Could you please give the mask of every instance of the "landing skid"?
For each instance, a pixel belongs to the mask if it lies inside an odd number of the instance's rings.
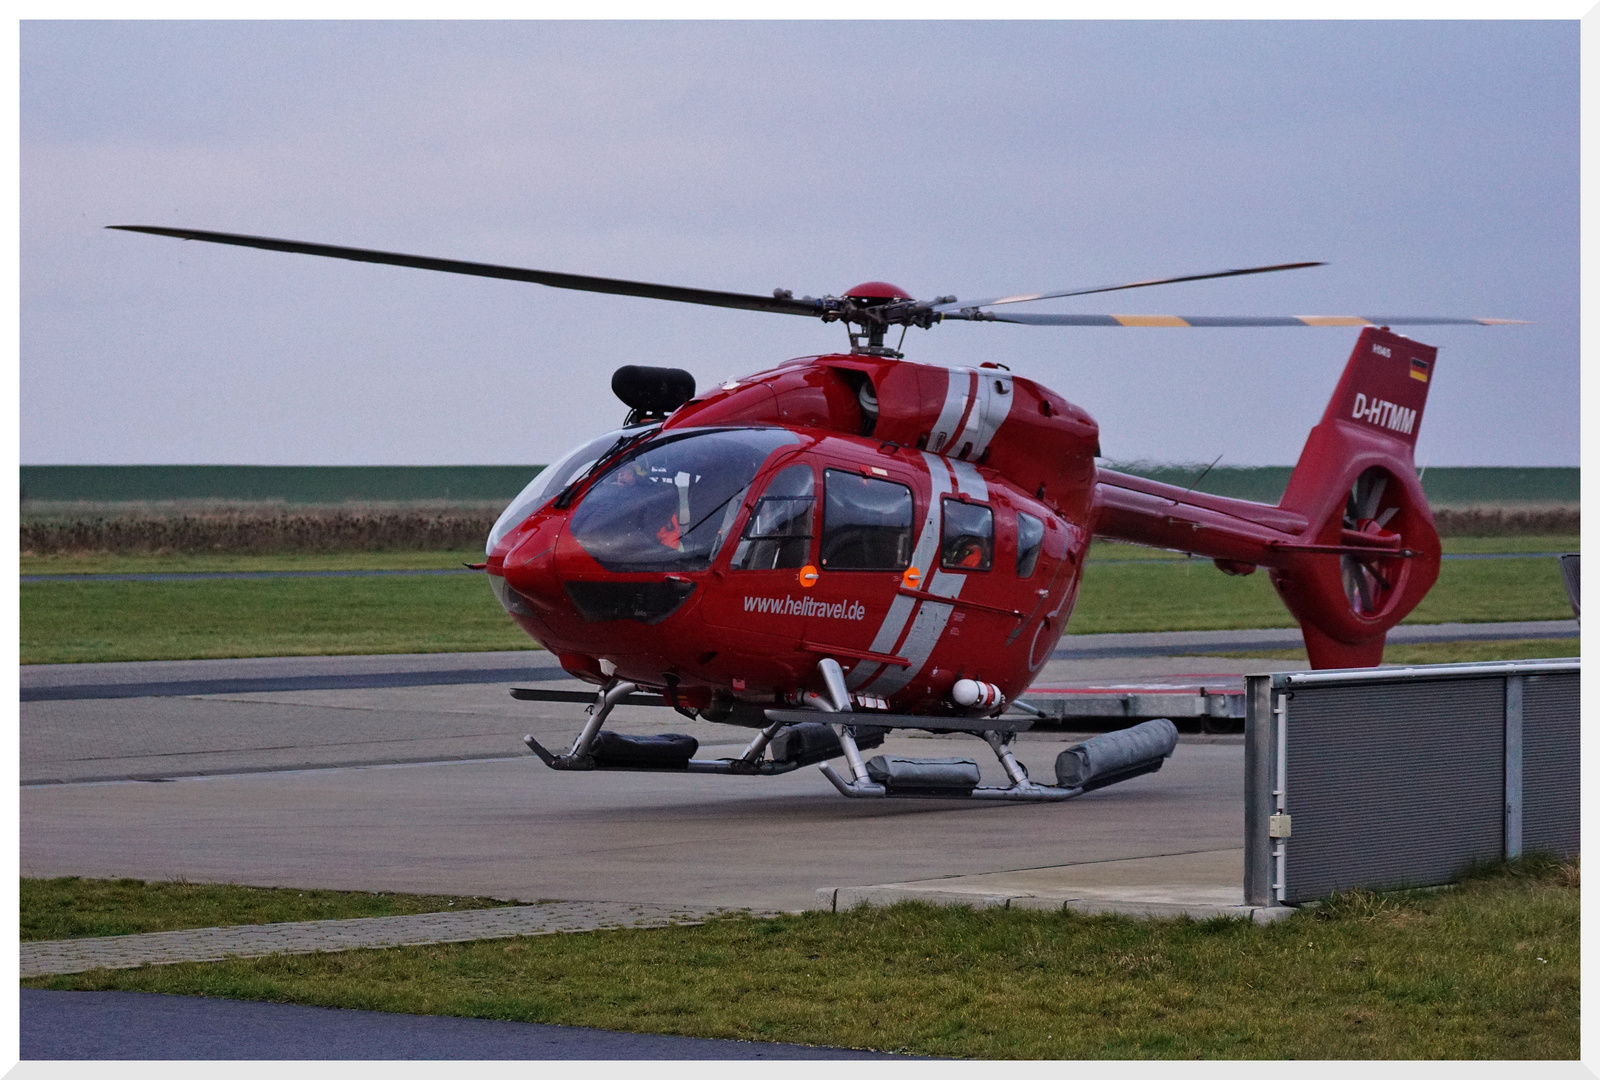
[[[1032,717],[964,717],[852,712],[837,665],[826,659],[820,665],[829,693],[809,695],[810,709],[764,709],[767,722],[738,758],[697,759],[698,741],[687,735],[631,736],[602,732],[603,724],[616,704],[656,704],[629,682],[611,681],[594,697],[588,722],[567,753],[553,753],[528,734],[524,744],[550,768],[559,771],[639,771],[739,775],[779,775],[813,763],[839,792],[849,798],[937,798],[1016,802],[1060,802],[1113,783],[1159,770],[1176,745],[1176,727],[1164,718],[1100,735],[1069,748],[1056,759],[1057,784],[1034,782],[1009,745],[1018,733],[1033,727]],[[990,746],[1010,783],[1004,786],[982,786],[977,762],[966,758],[912,758],[882,755],[865,760],[860,750],[881,744],[885,731],[910,728],[937,733],[967,733],[981,738]],[[573,693],[516,689],[512,695],[523,700],[573,700]],[[841,756],[848,766],[848,780],[829,761]]]

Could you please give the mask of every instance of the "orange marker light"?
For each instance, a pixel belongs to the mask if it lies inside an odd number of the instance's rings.
[[[802,567],[799,573],[799,582],[802,587],[807,588],[812,586],[817,582],[819,575],[817,568],[811,565],[807,565]]]
[[[915,566],[911,566],[904,573],[902,577],[902,582],[905,587],[909,589],[914,589],[918,588],[921,578],[920,572]]]

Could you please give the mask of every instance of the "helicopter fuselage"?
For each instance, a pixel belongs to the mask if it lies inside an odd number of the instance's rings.
[[[500,537],[486,565],[511,616],[576,676],[598,684],[614,678],[665,689],[683,704],[715,717],[733,703],[792,704],[814,680],[818,659],[831,656],[843,665],[857,706],[905,712],[961,712],[950,696],[957,679],[981,680],[1013,698],[1029,684],[1051,654],[1077,593],[1090,530],[1099,429],[1088,415],[1048,390],[998,367],[953,370],[879,358],[833,355],[797,359],[698,396]]]

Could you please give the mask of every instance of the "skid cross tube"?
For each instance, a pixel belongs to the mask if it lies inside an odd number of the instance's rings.
[[[991,731],[982,732],[981,736],[994,752],[1011,783],[1009,787],[981,787],[973,789],[969,797],[980,799],[1008,801],[1063,801],[1084,793],[1082,788],[1066,788],[1033,782],[1029,777],[1026,769],[1016,758],[1010,746],[1015,733],[1008,731]]]
[[[568,757],[577,761],[587,757],[595,739],[608,716],[618,702],[639,688],[632,682],[612,681],[601,690],[592,709],[590,718],[569,752]]]
[[[586,770],[596,767],[590,751],[605,721],[616,705],[639,689],[635,683],[613,680],[599,690],[591,710],[591,715],[568,753],[560,755],[550,753],[530,734],[524,736],[524,743],[551,768],[561,770],[581,769]]]

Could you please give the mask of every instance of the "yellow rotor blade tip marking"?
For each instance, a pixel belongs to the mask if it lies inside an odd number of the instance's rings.
[[[1112,315],[1122,326],[1155,327],[1185,327],[1191,325],[1179,316],[1163,315]]]

